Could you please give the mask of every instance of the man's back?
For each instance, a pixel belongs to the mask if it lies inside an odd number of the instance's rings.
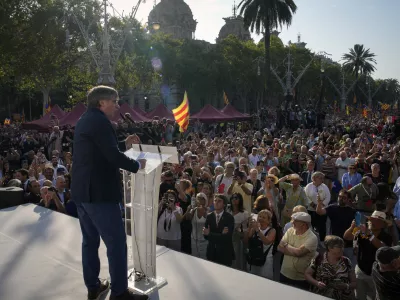
[[[139,165],[119,151],[117,139],[115,132],[110,122],[104,114],[99,109],[89,109],[77,123],[74,136],[74,150],[72,170],[72,180],[71,189],[73,192],[73,200],[77,202],[119,202],[122,198],[119,168],[127,169],[132,172],[137,172]]]
[[[377,292],[376,299],[379,300],[396,300],[400,299],[400,271],[381,272],[379,269],[379,264],[376,262],[374,262],[372,270],[372,276],[375,287]]]

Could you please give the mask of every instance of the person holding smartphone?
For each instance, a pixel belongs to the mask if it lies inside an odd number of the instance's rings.
[[[46,188],[48,187],[44,187],[41,189],[41,193],[42,197],[43,197],[39,203],[39,207],[40,206],[62,213],[66,213],[66,210],[59,197],[57,191],[54,187]]]

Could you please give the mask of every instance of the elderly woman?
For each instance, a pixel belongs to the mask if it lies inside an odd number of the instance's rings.
[[[327,207],[330,202],[331,196],[329,188],[323,183],[324,179],[324,174],[320,172],[316,172],[312,174],[312,183],[309,183],[305,188],[305,192],[309,200],[309,204],[308,209],[310,216],[311,214],[313,228],[316,228],[319,234],[321,242],[324,241],[326,234],[326,226],[327,216],[325,215],[320,216],[316,212],[316,207],[318,202],[322,201],[323,207]]]
[[[349,258],[343,256],[344,242],[342,238],[335,236],[326,236],[324,243],[327,251],[323,254],[319,254],[316,258],[312,260],[310,265],[305,272],[305,279],[312,285],[311,290],[316,293],[326,297],[338,300],[351,300],[355,299],[354,290],[356,286],[356,277]]]
[[[239,270],[246,270],[244,258],[244,249],[243,242],[244,234],[246,234],[247,230],[250,213],[244,209],[243,204],[243,196],[239,193],[233,193],[230,199],[230,205],[228,211],[231,215],[232,214],[235,220],[235,230],[232,237],[233,239],[233,244],[235,252],[235,260],[232,266]]]
[[[206,219],[207,213],[208,215],[209,210],[207,206],[208,200],[207,196],[203,193],[199,193],[196,195],[196,199],[194,207],[190,207],[190,211],[189,209],[185,216],[187,220],[191,220],[192,224],[191,245],[192,255],[201,258],[206,259],[206,253],[208,242],[204,237],[202,232]]]
[[[273,280],[273,253],[272,249],[276,236],[276,231],[272,225],[272,213],[268,210],[262,210],[258,213],[257,220],[252,220],[247,234],[248,238],[248,253],[247,257],[250,273],[264,277]]]

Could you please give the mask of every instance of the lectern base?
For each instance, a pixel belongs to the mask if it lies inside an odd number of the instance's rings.
[[[142,294],[149,294],[155,290],[160,288],[167,284],[167,280],[165,278],[157,276],[156,278],[151,278],[147,277],[142,279],[139,281],[135,281],[135,280],[132,275],[132,278],[128,279],[128,287],[134,291],[135,291]],[[135,271],[132,269],[128,271],[128,275]]]

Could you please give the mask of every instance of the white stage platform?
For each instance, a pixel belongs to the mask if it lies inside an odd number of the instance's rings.
[[[81,262],[81,234],[78,220],[56,212],[32,204],[28,204],[0,210],[0,300],[85,300],[87,292],[83,282]],[[197,300],[216,300],[260,298],[279,299],[314,300],[323,299],[323,297],[309,293],[249,274],[218,265],[161,247],[157,247],[157,275],[167,278],[168,284],[150,295],[150,299]],[[101,261],[101,278],[108,278],[108,266],[105,246],[102,242],[99,253]]]

